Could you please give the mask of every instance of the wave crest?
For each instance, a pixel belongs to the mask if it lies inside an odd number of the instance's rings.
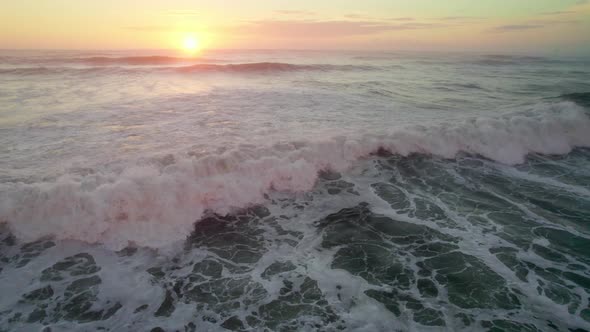
[[[193,223],[207,210],[222,214],[229,213],[232,209],[265,202],[265,194],[273,190],[294,192],[311,190],[320,171],[329,169],[341,172],[352,166],[356,160],[381,150],[406,156],[417,152],[451,159],[461,152],[478,155],[507,164],[522,163],[528,153],[555,154],[566,154],[574,147],[590,147],[590,119],[582,108],[571,102],[541,105],[529,113],[495,119],[477,118],[460,123],[410,127],[381,136],[369,135],[335,138],[320,142],[304,142],[230,151],[220,155],[211,155],[198,158],[166,158],[174,162],[130,166],[120,174],[98,173],[87,175],[66,174],[54,182],[30,183],[6,183],[0,185],[0,221],[6,221],[16,236],[25,240],[32,240],[45,236],[54,236],[58,239],[74,239],[94,243],[99,242],[118,250],[131,242],[142,246],[159,247],[182,240],[191,232]]]

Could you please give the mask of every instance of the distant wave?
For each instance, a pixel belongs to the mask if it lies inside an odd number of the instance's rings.
[[[507,55],[494,54],[490,55],[485,55],[478,58],[472,62],[478,65],[500,66],[505,65],[516,65],[536,63],[557,63],[562,62],[561,60],[545,58],[545,57],[534,56],[514,55]]]
[[[97,73],[103,73],[107,74],[109,73],[126,72],[139,71],[143,70],[138,68],[137,69],[120,67],[85,67],[83,68],[69,67],[38,66],[39,67],[26,67],[10,68],[0,69],[0,74],[24,76],[33,75],[49,75],[72,74]]]
[[[264,71],[286,71],[309,70],[320,69],[322,65],[300,65],[285,63],[263,62],[257,63],[227,64],[223,65],[209,64],[200,64],[178,68],[178,71],[183,72],[192,72],[215,71],[232,71],[241,72]]]
[[[475,83],[463,83],[465,84],[459,83],[454,83],[456,84],[451,84],[457,87],[467,89],[471,89],[482,90],[483,88],[479,85]]]
[[[72,61],[77,62],[95,65],[109,65],[113,64],[128,65],[159,65],[191,63],[218,62],[222,60],[202,58],[188,58],[164,56],[135,56],[131,57],[99,57],[77,58]]]
[[[271,62],[259,62],[257,63],[225,64],[224,65],[212,64],[200,64],[178,68],[178,71],[183,72],[215,71],[255,72],[264,71],[305,71],[318,70],[322,71],[333,70],[353,70],[357,69],[364,70],[371,70],[375,68],[371,66],[341,65],[321,64],[295,64]]]
[[[583,108],[571,102],[538,104],[533,111],[496,118],[475,118],[460,122],[428,126],[414,126],[394,131],[387,135],[356,135],[320,141],[283,143],[262,147],[255,147],[196,158],[169,155],[163,157],[163,163],[129,164],[123,171],[115,173],[97,170],[91,174],[67,174],[52,182],[0,184],[0,221],[7,222],[12,232],[21,239],[28,241],[45,236],[54,236],[58,239],[75,239],[93,243],[100,242],[116,250],[131,242],[142,246],[159,247],[182,240],[192,231],[194,222],[207,211],[225,214],[237,208],[265,202],[265,194],[274,191],[298,192],[311,190],[322,170],[345,171],[359,159],[383,150],[404,156],[416,153],[452,158],[462,152],[480,156],[506,164],[522,163],[529,153],[552,154],[566,154],[576,147],[590,147],[590,119]]]
[[[180,57],[155,55],[149,56],[110,56],[97,54],[90,56],[71,56],[55,57],[51,56],[45,57],[34,57],[30,58],[26,57],[4,56],[0,56],[0,63],[11,64],[15,64],[25,67],[28,63],[31,67],[35,65],[40,66],[48,66],[55,67],[73,65],[104,66],[154,66],[177,65],[183,65],[203,63],[225,63],[225,60],[201,57]]]
[[[202,63],[184,66],[162,66],[153,68],[137,67],[130,67],[98,66],[81,68],[69,67],[32,67],[4,69],[0,69],[0,74],[25,75],[33,75],[54,74],[96,72],[97,73],[129,72],[168,72],[185,73],[208,72],[233,72],[237,73],[266,72],[316,71],[355,70],[374,70],[378,67],[368,66],[346,65],[316,64],[298,64],[267,62],[260,62],[256,63],[220,64]]]
[[[559,98],[575,102],[578,104],[583,106],[590,107],[590,92],[583,92],[579,93],[574,93],[564,94],[558,97]]]
[[[0,74],[13,75],[37,75],[50,74],[59,73],[59,70],[56,70],[56,68],[46,67],[22,67],[18,68],[10,68],[0,69]]]
[[[482,56],[489,59],[504,60],[512,60],[531,61],[545,61],[548,59],[543,57],[537,56],[516,55],[498,54],[490,54]]]
[[[360,56],[352,56],[351,59],[356,60],[365,60],[369,61],[378,60],[394,60],[400,57],[400,55],[399,54],[391,53],[387,53],[383,54],[364,55]]]
[[[456,91],[469,90],[485,90],[484,88],[479,85],[475,83],[460,83],[444,82],[446,83],[442,83],[435,85],[437,90],[456,92]]]

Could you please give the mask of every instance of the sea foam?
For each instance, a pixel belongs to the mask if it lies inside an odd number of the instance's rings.
[[[105,244],[108,248],[119,249],[131,243],[149,247],[161,247],[185,239],[190,233],[194,224],[207,210],[226,215],[236,208],[263,203],[269,191],[302,192],[313,188],[319,171],[328,169],[341,172],[353,166],[358,159],[380,150],[384,150],[404,156],[416,153],[452,158],[461,152],[477,155],[505,164],[524,163],[527,153],[566,154],[573,148],[590,146],[590,119],[582,107],[570,102],[548,104],[541,104],[531,111],[497,118],[474,118],[458,123],[396,128],[386,135],[341,136],[326,140],[275,144],[265,147],[228,151],[219,155],[209,155],[196,158],[177,156],[171,157],[172,163],[152,164],[131,163],[119,173],[98,170],[88,175],[65,174],[53,182],[21,183],[4,183],[0,185],[0,220],[7,223],[13,233],[22,240],[29,241],[45,236]]]

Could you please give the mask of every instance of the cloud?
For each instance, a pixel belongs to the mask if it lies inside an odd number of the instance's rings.
[[[578,20],[566,19],[537,19],[535,20],[530,20],[526,23],[528,24],[537,25],[550,25],[569,24],[576,24],[580,22]]]
[[[521,31],[537,29],[554,25],[558,25],[577,24],[580,22],[576,20],[561,19],[537,19],[535,20],[529,20],[525,22],[518,24],[513,24],[498,26],[492,28],[488,31],[497,33]]]
[[[422,23],[417,22],[413,23],[406,23],[394,26],[396,30],[409,30],[424,29],[443,28],[452,26],[448,24],[434,23]]]
[[[315,15],[315,13],[310,11],[298,10],[275,10],[275,14],[276,13],[284,15],[303,15],[301,16]]]
[[[485,17],[481,17],[465,16],[449,16],[445,17],[441,17],[437,20],[450,21],[470,20],[474,20],[485,19]]]
[[[540,14],[542,15],[549,16],[558,15],[571,14],[576,12],[572,11],[566,10],[567,11],[563,11],[545,12]]]
[[[359,14],[348,14],[343,16],[346,18],[355,19],[365,19],[369,18],[369,19],[371,18],[365,15]]]
[[[579,14],[583,11],[583,6],[590,3],[590,0],[579,0],[572,5],[568,6],[562,10],[555,11],[549,12],[543,12],[539,14],[541,15],[547,16],[560,15],[575,14]]]
[[[374,17],[366,15],[360,14],[352,13],[350,14],[344,15],[344,18],[352,19],[356,20],[373,21],[389,21],[404,22],[408,22],[415,21],[416,19],[412,17],[402,17],[386,18]]]
[[[395,31],[426,29],[442,28],[450,26],[449,25],[438,23],[393,23],[370,21],[357,21],[335,20],[330,21],[308,20],[262,20],[258,21],[253,21],[242,25],[231,27],[231,33],[238,34],[253,34],[273,37],[292,38],[328,38],[350,36],[367,35]]]
[[[544,27],[544,25],[538,24],[516,24],[512,25],[507,25],[499,26],[492,28],[491,32],[501,32],[520,31],[527,30],[536,29]]]

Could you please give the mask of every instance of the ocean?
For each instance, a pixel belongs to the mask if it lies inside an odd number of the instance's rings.
[[[162,51],[0,51],[0,331],[590,331],[590,59],[471,53],[286,51],[225,51],[185,57]]]

